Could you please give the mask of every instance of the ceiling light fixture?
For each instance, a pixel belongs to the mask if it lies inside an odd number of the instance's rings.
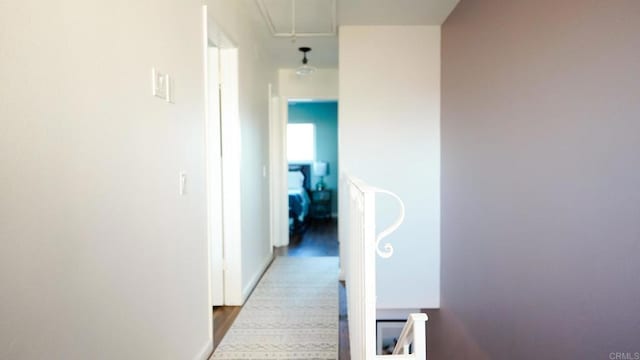
[[[316,68],[312,66],[308,65],[307,52],[313,50],[309,47],[301,47],[300,46],[299,51],[303,52],[302,66],[298,67],[296,70],[296,74],[301,77],[308,76],[312,74],[316,71]]]

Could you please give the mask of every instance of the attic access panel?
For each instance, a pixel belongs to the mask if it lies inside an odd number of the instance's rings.
[[[336,13],[336,0],[256,0],[264,19],[272,33],[275,37],[310,36],[334,36],[337,34]]]

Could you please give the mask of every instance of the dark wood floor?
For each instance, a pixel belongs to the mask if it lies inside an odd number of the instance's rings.
[[[326,220],[311,220],[310,224],[306,227],[306,231],[301,234],[295,234],[290,237],[290,246],[275,248],[276,255],[281,256],[339,256],[339,244],[337,240],[337,219],[328,219]]]
[[[277,248],[275,250],[276,256],[299,256],[303,257],[318,256],[338,256],[337,222],[334,218],[329,220],[319,220],[311,222],[304,233],[295,235],[290,240],[290,246]],[[339,360],[349,360],[350,356],[346,296],[346,292],[344,282],[340,282],[339,287],[339,300],[340,304],[339,311]],[[228,330],[242,308],[225,306],[223,307],[214,307],[213,312],[214,340],[214,349],[220,342]]]
[[[219,306],[213,308],[213,324],[214,350],[221,341],[224,336],[241,310],[242,306]]]

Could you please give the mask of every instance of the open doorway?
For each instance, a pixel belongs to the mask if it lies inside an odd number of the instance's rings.
[[[207,220],[209,244],[210,297],[213,306],[242,304],[241,261],[239,250],[240,234],[240,169],[239,165],[240,133],[238,94],[238,49],[207,15],[206,5],[204,9],[205,35],[204,54],[205,94],[206,100],[205,147],[207,202]]]
[[[222,196],[223,192],[222,173],[222,153],[221,90],[219,85],[221,81],[221,52],[218,46],[211,39],[207,43],[206,57],[207,61],[207,87],[207,116],[205,128],[206,156],[207,203],[208,211],[208,231],[210,243],[210,290],[212,305],[219,306],[224,304],[224,272],[223,265],[224,259],[223,226],[223,201]]]
[[[336,100],[302,99],[291,98],[287,100],[286,134],[288,217],[289,243],[287,247],[278,249],[278,255],[299,256],[339,256],[339,246],[337,237],[338,191],[338,104]]]
[[[241,269],[240,236],[241,232],[240,203],[241,194],[240,181],[240,142],[238,50],[235,45],[209,16],[206,4],[203,8],[203,38],[205,101],[205,174],[207,198],[207,220],[209,272],[209,289],[211,330],[212,350],[219,344],[226,330],[220,319],[222,315],[233,321],[243,300]]]

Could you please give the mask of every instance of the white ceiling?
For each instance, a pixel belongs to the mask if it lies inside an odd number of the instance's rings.
[[[262,5],[263,13],[273,26],[272,32],[277,33],[283,33],[288,34],[293,33],[292,21],[292,17],[295,16],[296,34],[309,33],[317,34],[322,33],[326,34],[335,33],[335,26],[336,21],[334,8],[338,0],[296,0],[293,2],[290,0],[257,0],[256,2]]]
[[[460,0],[337,0],[337,20],[338,26],[349,25],[441,25]],[[308,54],[309,64],[321,68],[334,68],[338,66],[338,37],[299,37],[294,41],[290,38],[279,38],[268,36],[268,47],[279,68],[294,68],[301,64],[302,54],[298,51],[298,47],[308,46],[314,49]],[[296,32],[302,32],[306,31],[315,32],[323,31],[330,28],[331,20],[331,0],[296,0]],[[291,24],[291,0],[263,0],[266,7],[278,32],[290,32]],[[260,12],[258,4],[255,0],[250,0],[255,11],[253,18],[267,34],[272,34]]]

